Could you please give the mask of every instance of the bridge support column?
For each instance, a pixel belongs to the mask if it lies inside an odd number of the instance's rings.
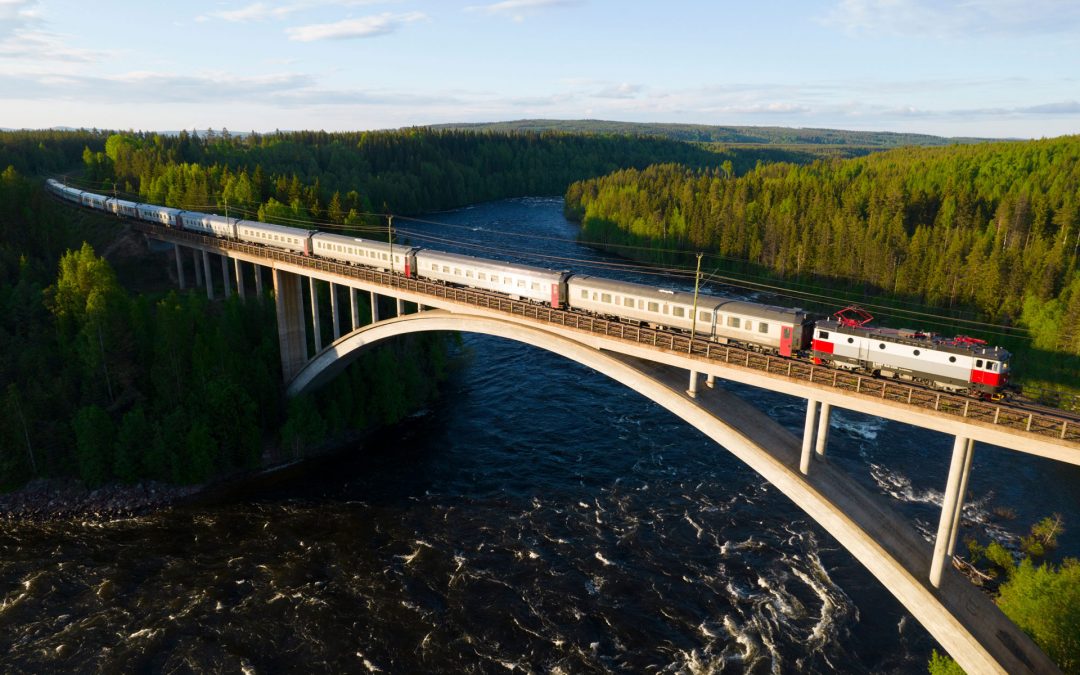
[[[235,272],[237,283],[237,293],[241,300],[245,300],[245,283],[241,259],[237,258],[234,261]]]
[[[818,407],[818,401],[813,399],[808,399],[806,418],[805,419],[800,462],[800,471],[803,475],[807,475],[809,471],[812,450],[814,445],[815,425],[817,417]]]
[[[257,263],[253,265],[256,291],[257,298],[261,301],[263,298],[263,290],[262,267]]]
[[[180,290],[185,290],[185,275],[180,251],[180,247],[178,244],[174,244],[174,251],[177,270],[178,285]]]
[[[379,322],[378,296],[373,290],[370,295],[371,295],[371,307],[372,323]]]
[[[960,489],[964,467],[967,462],[970,446],[967,438],[956,436],[955,438],[947,483],[943,497],[942,512],[936,538],[930,572],[930,582],[935,588],[940,587],[950,541],[958,515],[958,503],[961,499]]]
[[[319,314],[318,294],[315,277],[309,277],[309,283],[311,302],[314,341],[315,345],[315,353],[322,352],[322,345],[321,326]]]
[[[307,361],[306,328],[304,318],[303,293],[300,275],[275,269],[273,273],[281,358],[284,379],[287,383],[301,370]]]
[[[332,321],[332,329],[333,337],[335,341],[341,337],[340,329],[339,312],[337,293],[338,291],[337,286],[331,282],[330,285],[330,298]]]
[[[214,297],[212,275],[209,253],[206,251],[202,251],[205,285],[208,299],[213,301]]]
[[[192,248],[193,264],[195,275],[195,284],[197,288],[203,285],[203,269],[201,266],[201,262],[199,258],[199,251]]]
[[[221,254],[221,263],[223,280],[224,296],[227,299],[231,297],[231,284],[229,268],[229,260],[227,256]]]
[[[712,374],[708,374],[706,378],[706,382],[705,383],[708,388],[714,388],[715,380],[715,376]]]
[[[360,326],[359,319],[359,302],[357,289],[350,287],[349,292],[350,296],[351,314],[351,326],[353,331],[357,330]]]
[[[396,301],[396,316],[400,317],[405,313],[404,300],[397,298]]]
[[[820,409],[820,414],[818,422],[815,447],[815,453],[819,459],[824,457],[828,440],[831,409],[831,405],[822,401]]]
[[[960,525],[964,500],[967,493],[967,488],[973,456],[974,443],[974,439],[968,439],[964,466],[951,530],[947,552],[947,556],[953,556]]]
[[[692,398],[696,398],[697,393],[698,375],[699,375],[697,371],[691,370],[690,372],[688,389],[686,391],[687,395]]]

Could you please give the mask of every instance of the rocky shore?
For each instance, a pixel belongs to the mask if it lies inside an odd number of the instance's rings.
[[[39,522],[68,519],[95,520],[109,520],[140,515],[167,507],[190,498],[201,490],[201,486],[175,486],[152,482],[146,482],[133,485],[113,485],[91,490],[72,480],[38,480],[13,493],[0,495],[0,522]]]

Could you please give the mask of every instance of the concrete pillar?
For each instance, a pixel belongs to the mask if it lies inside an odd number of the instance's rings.
[[[947,483],[943,498],[942,513],[936,538],[930,572],[930,582],[936,588],[940,586],[947,555],[950,536],[954,527],[957,514],[957,502],[960,497],[959,493],[963,470],[967,457],[968,439],[957,435],[955,438]]]
[[[331,282],[330,285],[330,298],[332,318],[332,327],[333,337],[335,341],[341,337],[340,328],[338,303],[337,294],[337,286]]]
[[[405,312],[404,300],[400,298],[396,298],[396,314],[398,317],[402,316]]]
[[[809,470],[812,450],[814,443],[814,436],[818,407],[818,401],[808,398],[807,411],[805,419],[800,462],[800,472],[806,476]]]
[[[254,269],[256,292],[257,297],[261,301],[263,297],[263,281],[262,277],[261,266],[257,264],[254,264]]]
[[[350,287],[349,292],[350,296],[351,314],[351,325],[353,331],[357,330],[360,326],[359,312],[358,295],[357,289]]]
[[[234,260],[235,273],[237,282],[237,292],[241,300],[245,299],[245,283],[242,264],[241,260],[238,258]]]
[[[285,382],[289,382],[303,367],[307,360],[306,327],[304,317],[303,294],[300,275],[275,269],[273,273],[280,347],[283,375]]]
[[[951,556],[954,554],[956,541],[958,537],[962,513],[962,509],[967,490],[967,486],[973,457],[974,439],[968,439],[963,472],[953,519],[953,524],[950,534],[947,555]]]
[[[378,298],[377,294],[373,291],[371,293],[371,305],[372,323],[379,322],[379,314],[377,298]]]
[[[318,297],[316,282],[315,277],[309,277],[309,283],[311,302],[314,341],[315,343],[315,353],[322,352],[322,347],[321,326],[319,314]]]
[[[174,244],[174,251],[177,270],[178,285],[180,290],[185,290],[185,275],[180,251],[180,247],[178,244]]]
[[[200,259],[198,250],[194,249],[192,250],[193,260],[193,265],[195,272],[195,279],[196,287],[199,287],[203,285],[203,268]]]
[[[829,403],[821,402],[820,413],[817,429],[815,448],[815,452],[819,459],[824,457],[828,439],[830,419],[831,407]]]
[[[712,374],[708,374],[706,380],[706,385],[709,389],[714,388],[715,380],[715,376]]]
[[[213,300],[214,298],[213,286],[211,268],[209,252],[205,251],[202,251],[205,285],[208,299]]]
[[[688,388],[686,392],[691,398],[696,398],[697,392],[698,372],[691,369],[689,379],[689,384]]]
[[[232,292],[229,268],[229,260],[227,256],[221,254],[221,263],[223,280],[224,296],[227,300],[230,297]]]

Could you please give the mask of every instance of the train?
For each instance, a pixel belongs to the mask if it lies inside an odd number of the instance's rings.
[[[48,178],[46,187],[60,198],[85,207],[169,227],[395,273],[410,277],[502,294],[512,298],[642,326],[687,333],[722,344],[729,344],[783,357],[808,359],[819,365],[912,382],[939,390],[984,398],[1001,398],[1008,382],[1011,355],[1006,350],[966,336],[947,338],[935,333],[911,329],[890,329],[870,325],[871,315],[856,307],[847,307],[826,318],[798,308],[776,306],[699,293],[695,301],[694,294],[654,286],[407,245],[373,241],[350,236],[122,200],[84,191]]]

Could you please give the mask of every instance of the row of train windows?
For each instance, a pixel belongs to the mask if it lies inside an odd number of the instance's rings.
[[[388,254],[369,251],[362,251],[358,249],[346,246],[333,244],[322,245],[330,250],[355,255],[362,257],[367,257],[385,261],[388,260]],[[395,261],[400,261],[400,256],[395,256]]]
[[[635,299],[627,296],[620,297],[605,293],[598,293],[594,291],[591,296],[592,301],[630,308],[635,308]],[[652,313],[669,314],[669,306],[665,305],[662,311],[659,303],[655,301],[644,301],[637,298],[636,304],[637,310],[645,310]],[[687,308],[673,304],[670,308],[670,315],[679,318],[686,318]],[[740,328],[741,321],[739,317],[728,316],[727,325],[734,328]],[[700,322],[711,323],[712,319],[711,313],[706,311],[700,311],[698,317]],[[767,322],[758,322],[758,332],[768,334],[769,326]],[[591,298],[588,289],[582,289],[581,298],[587,300]],[[753,321],[747,321],[744,330],[753,331]]]
[[[489,276],[486,272],[476,272],[475,277],[472,270],[465,270],[463,275],[461,268],[452,268],[447,265],[442,265],[442,272],[446,274],[451,274],[459,277],[463,276],[468,279],[476,278],[480,281],[489,281],[492,283],[500,283],[500,277],[494,273]],[[521,289],[528,287],[533,291],[540,291],[540,283],[535,281],[527,283],[523,278],[516,281],[516,287]],[[513,286],[515,283],[514,279],[508,276],[503,276],[501,283]],[[434,263],[431,266],[431,270],[435,272],[439,272],[439,265]]]
[[[276,235],[272,235],[256,231],[253,232],[253,236],[271,241],[280,241],[293,244],[295,244],[299,241],[295,238]]]

